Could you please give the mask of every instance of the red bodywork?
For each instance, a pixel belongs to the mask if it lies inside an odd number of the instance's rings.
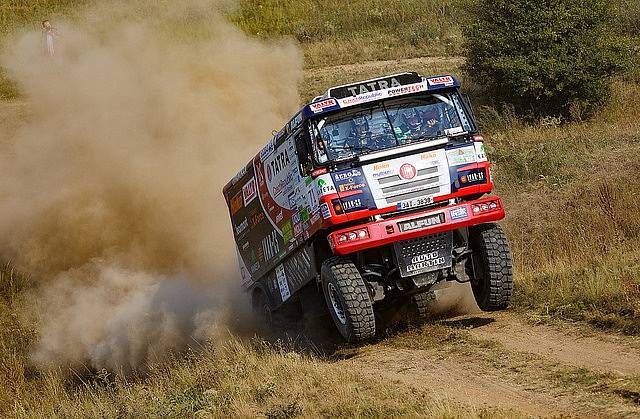
[[[335,254],[344,255],[390,244],[400,241],[457,229],[473,225],[501,220],[505,215],[504,208],[499,197],[494,196],[433,209],[404,215],[347,228],[333,232],[328,236],[329,244]],[[444,214],[444,222],[439,224],[404,232],[400,231],[399,223],[439,214]],[[337,236],[356,230],[361,230],[366,228],[369,236],[355,240],[338,243]],[[487,204],[494,202],[498,205],[494,209],[474,214],[473,206]],[[467,216],[456,219],[452,219],[451,213],[457,210],[463,211],[466,207]]]

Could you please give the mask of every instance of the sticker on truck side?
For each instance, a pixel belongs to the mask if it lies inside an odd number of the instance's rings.
[[[285,270],[283,264],[276,266],[276,273],[278,286],[281,296],[283,302],[287,300],[291,295],[289,287],[287,281]]]

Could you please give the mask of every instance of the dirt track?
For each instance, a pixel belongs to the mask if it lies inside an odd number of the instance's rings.
[[[636,417],[640,415],[639,395],[640,357],[640,341],[636,338],[612,335],[570,325],[561,326],[535,325],[525,318],[512,312],[480,313],[458,317],[436,324],[441,328],[450,328],[456,337],[453,343],[445,342],[441,345],[422,344],[419,336],[395,336],[381,343],[363,349],[357,356],[341,362],[371,377],[413,387],[418,390],[424,390],[437,399],[456,400],[480,409],[501,409],[509,416],[550,416],[565,415],[577,417]],[[431,325],[426,324],[422,333],[429,334]]]

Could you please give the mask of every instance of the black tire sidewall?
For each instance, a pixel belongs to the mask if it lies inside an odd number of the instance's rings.
[[[321,274],[323,291],[328,309],[333,320],[341,335],[350,340],[351,334],[350,332],[353,328],[349,314],[345,311],[346,324],[343,324],[338,318],[331,300],[329,296],[330,291],[328,288],[329,283],[331,283],[339,290],[340,288],[329,266],[323,266]],[[344,308],[346,303],[341,292],[337,292],[337,297],[344,310]]]

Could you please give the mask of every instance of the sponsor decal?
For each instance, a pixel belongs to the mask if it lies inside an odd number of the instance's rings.
[[[283,264],[276,266],[276,274],[277,282],[281,297],[283,302],[287,300],[291,295],[286,276],[285,270]]]
[[[262,253],[265,261],[269,260],[276,256],[280,250],[279,236],[277,230],[272,230],[271,233],[262,239]]]
[[[290,159],[286,148],[280,152],[266,165],[267,169],[267,178],[268,182],[271,182],[272,178],[277,176],[281,171],[290,165]]]
[[[252,275],[256,273],[259,269],[260,268],[260,264],[257,260],[255,263],[253,263],[250,269],[251,269],[251,273]]]
[[[398,223],[399,228],[401,232],[410,231],[424,228],[444,223],[444,216],[443,212],[438,214],[432,215]]]
[[[346,106],[349,105],[353,105],[366,102],[372,101],[383,97],[383,93],[378,91],[378,92],[369,93],[352,97],[349,97],[341,100],[342,105]]]
[[[354,168],[354,169],[349,170],[344,172],[336,173],[334,175],[334,179],[337,181],[342,181],[350,179],[354,177],[361,176],[362,172],[359,170]]]
[[[256,198],[257,194],[257,187],[255,177],[252,177],[243,187],[242,189],[244,206],[246,206]]]
[[[410,264],[406,268],[407,273],[411,273],[422,270],[427,269],[436,268],[446,264],[446,260],[444,256],[443,258],[438,251],[433,251],[435,252],[431,252],[413,257]]]
[[[250,243],[249,242],[245,242],[242,246],[242,250],[245,251],[249,248]]]
[[[303,231],[302,227],[303,226],[299,223],[293,225],[293,233],[295,237],[297,237],[301,235]]]
[[[484,171],[479,171],[477,172],[471,172],[467,175],[462,175],[460,178],[461,183],[465,184],[466,183],[475,183],[477,182],[484,181],[485,176]]]
[[[451,220],[456,220],[463,219],[468,217],[468,211],[467,207],[461,207],[450,210],[450,216]]]
[[[463,165],[461,164],[475,163],[476,159],[475,155],[475,151],[473,147],[469,146],[470,147],[463,147],[450,150],[446,152],[448,162],[450,166]]]
[[[292,225],[290,221],[287,221],[283,226],[282,228],[283,242],[286,243],[290,242],[293,238],[293,229]]]
[[[386,177],[393,175],[393,170],[389,169],[386,169],[372,174],[372,177],[375,179],[379,178]]]
[[[327,220],[331,218],[331,213],[329,209],[329,205],[326,203],[322,203],[320,206],[322,217],[323,219]]]
[[[264,160],[274,152],[275,148],[275,137],[269,141],[269,143],[261,150],[260,155],[260,160],[264,161]]]
[[[425,88],[424,84],[420,83],[420,84],[405,86],[397,88],[391,89],[388,92],[388,96],[395,96],[413,93],[419,92],[425,90]]]
[[[292,128],[298,125],[302,122],[303,118],[303,114],[304,113],[300,112],[292,119]]]
[[[383,162],[381,163],[377,163],[373,165],[373,170],[376,171],[377,171],[390,168],[390,164],[387,162]]]
[[[421,160],[431,160],[436,158],[437,156],[437,152],[433,151],[429,152],[421,153],[420,156]]]
[[[417,172],[416,167],[408,163],[405,163],[400,167],[399,172],[400,175],[403,179],[408,180],[413,179],[416,175]]]
[[[241,223],[234,226],[237,237],[238,236],[242,233],[248,228],[249,224],[247,219],[245,218]]]
[[[444,77],[439,77],[429,78],[427,81],[430,86],[441,85],[450,86],[448,85],[453,85],[454,81],[452,77],[450,76],[442,76]]]
[[[343,205],[342,205],[345,212],[346,212],[361,208],[363,207],[362,202],[360,199],[355,199],[347,201],[343,201]]]
[[[368,80],[350,85],[331,88],[329,92],[332,97],[340,99],[346,98],[350,96],[354,96],[402,86],[418,83],[422,81],[421,77],[415,73],[405,73],[381,78],[373,80]]]
[[[317,182],[318,188],[321,195],[323,195],[333,193],[336,191],[334,186],[333,183],[328,183],[325,179],[321,178],[319,178]]]
[[[457,187],[462,187],[469,186],[482,183],[485,183],[486,175],[484,168],[476,169],[461,172],[458,174],[459,186]]]
[[[475,142],[474,145],[477,161],[487,161],[487,157],[486,155],[484,143],[480,142]]]
[[[339,185],[339,191],[341,192],[345,192],[354,190],[358,190],[366,187],[366,184],[362,183],[357,184],[353,183],[346,183],[348,184],[343,184]]]
[[[233,215],[237,213],[243,206],[243,196],[241,191],[240,191],[230,199],[230,206],[231,214]]]
[[[265,219],[265,214],[261,211],[250,216],[250,225],[252,229],[256,227],[259,224]]]
[[[330,98],[319,102],[312,103],[309,105],[312,111],[315,113],[321,112],[323,109],[332,107],[337,105],[336,99]]]
[[[300,216],[303,223],[305,223],[309,221],[309,213],[308,208],[304,208],[304,209],[300,211]]]
[[[400,87],[401,85],[397,78],[393,77],[388,79],[376,80],[363,84],[352,86],[345,87],[352,96],[360,95],[373,92],[378,90],[382,90],[396,87]]]
[[[233,178],[231,182],[233,186],[234,185],[247,173],[247,167],[245,166],[233,177]]]
[[[280,210],[280,212],[276,215],[275,219],[275,223],[277,224],[281,222],[283,219],[284,215],[282,210]]]

